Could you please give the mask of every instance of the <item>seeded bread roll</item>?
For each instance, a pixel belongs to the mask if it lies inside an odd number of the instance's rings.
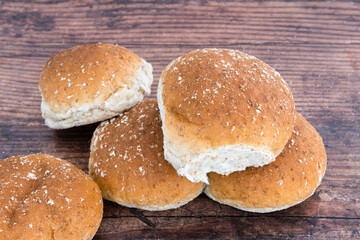
[[[19,239],[27,240],[32,239],[59,239],[63,240],[68,239],[92,239],[96,232],[101,222],[103,211],[103,203],[100,190],[94,181],[87,175],[73,165],[67,162],[48,155],[38,154],[34,155],[10,157],[0,162],[0,239],[10,240]]]
[[[225,49],[203,49],[191,52],[180,57],[169,64],[162,73],[158,89],[158,97],[159,107],[163,124],[165,159],[169,161],[177,170],[179,174],[194,182],[202,181],[207,183],[206,173],[213,171],[225,175],[235,171],[240,171],[250,166],[262,166],[274,161],[290,138],[294,123],[295,109],[292,94],[288,86],[279,73],[267,64],[252,56],[238,51]]]
[[[47,126],[51,128],[60,129],[89,124],[107,119],[113,117],[137,104],[143,99],[144,95],[150,94],[151,90],[150,88],[153,80],[152,71],[152,66],[144,60],[125,48],[116,45],[99,43],[93,44],[79,45],[55,54],[45,65],[40,80],[39,85],[42,95],[42,99],[41,108],[43,117]]]
[[[325,173],[326,167],[326,154],[324,145],[320,136],[314,128],[299,114],[297,114],[292,137],[281,154],[276,159],[276,161],[262,167],[250,167],[243,171],[233,173],[227,176],[221,175],[214,173],[209,174],[209,184],[205,191],[208,196],[218,202],[246,211],[263,213],[276,211],[288,208],[301,202],[312,196],[314,192],[319,185]]]
[[[179,176],[174,168],[164,159],[163,152],[163,137],[161,129],[161,121],[156,100],[146,100],[118,117],[102,123],[96,130],[93,136],[91,144],[90,162],[89,163],[90,175],[100,187],[104,198],[116,202],[120,205],[154,211],[176,208],[187,203],[199,195],[203,189],[203,183],[191,183],[187,178]]]

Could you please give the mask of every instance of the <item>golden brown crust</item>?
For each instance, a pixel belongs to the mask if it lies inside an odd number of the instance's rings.
[[[161,121],[156,100],[146,100],[118,117],[102,123],[96,130],[92,139],[90,159],[89,167],[90,171],[90,175],[100,187],[104,198],[117,202],[122,205],[150,210],[161,210],[176,207],[184,204],[196,197],[202,191],[203,183],[192,183],[184,177],[179,176],[174,168],[164,159],[163,150],[163,136],[161,128]]]
[[[132,52],[122,47],[116,45],[99,43],[97,44],[91,44],[79,45],[60,52],[51,57],[45,65],[40,80],[39,85],[44,99],[49,105],[53,112],[64,113],[70,109],[87,105],[102,103],[119,89],[127,86],[131,86],[134,77],[135,71],[139,69],[142,59]]]
[[[290,137],[294,122],[295,107],[291,92],[287,84],[275,70],[265,63],[254,57],[238,51],[225,49],[203,49],[191,52],[172,62],[162,73],[161,82],[163,89],[161,95],[163,99],[165,111],[165,121],[164,125],[175,138],[185,136],[184,139],[196,138],[198,144],[206,148],[215,148],[228,145],[242,144],[261,148],[272,151],[275,155],[279,154]]]
[[[99,189],[95,182],[84,173],[73,165],[67,162],[48,155],[37,154],[35,155],[21,156],[11,157],[4,160],[0,161],[0,207],[0,239],[91,239],[96,232],[101,222],[103,210],[103,204],[101,194]]]
[[[214,173],[209,174],[209,184],[207,191],[210,195],[218,201],[244,210],[262,212],[274,211],[292,206],[302,201],[311,196],[320,183],[326,168],[326,154],[322,139],[315,129],[301,115],[297,113],[293,134],[282,153],[277,157],[275,161],[265,166],[257,168],[250,167],[243,171],[233,173],[227,176],[221,175]]]

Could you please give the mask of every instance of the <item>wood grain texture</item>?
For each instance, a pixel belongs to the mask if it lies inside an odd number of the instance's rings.
[[[90,139],[97,124],[66,130],[55,131],[46,127],[41,116],[38,82],[43,65],[49,57],[60,50],[82,43],[106,42],[119,44],[132,50],[154,65],[154,80],[151,97],[155,97],[157,84],[161,71],[173,58],[192,50],[205,47],[223,47],[241,50],[256,56],[268,63],[279,71],[292,89],[297,108],[320,133],[326,146],[328,158],[328,168],[322,184],[313,197],[299,205],[283,211],[266,214],[248,213],[215,203],[203,195],[187,205],[175,210],[156,212],[141,211],[122,207],[110,202],[105,202],[104,219],[95,239],[150,238],[242,238],[246,239],[263,238],[327,239],[332,238],[360,239],[360,26],[360,3],[350,1],[298,1],[294,2],[280,1],[163,1],[120,1],[115,3],[108,1],[0,1],[0,160],[14,155],[42,152],[66,159],[87,172]]]

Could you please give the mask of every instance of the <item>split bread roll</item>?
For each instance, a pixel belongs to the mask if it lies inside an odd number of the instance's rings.
[[[233,173],[227,176],[221,175],[214,173],[209,173],[209,184],[204,192],[214,200],[242,210],[261,213],[277,211],[291,207],[309,198],[320,184],[326,169],[326,154],[322,139],[315,129],[299,114],[297,114],[293,134],[282,153],[276,159],[276,161],[262,167],[250,167],[243,171]]]
[[[60,129],[89,124],[107,119],[113,117],[137,104],[143,99],[144,95],[150,94],[153,79],[152,72],[152,66],[144,60],[132,52],[122,47],[116,45],[99,43],[97,44],[91,44],[79,45],[55,54],[45,65],[40,80],[39,85],[42,95],[42,99],[41,108],[43,117],[47,126],[51,128]]]
[[[91,143],[91,149],[89,165],[89,169],[90,175],[99,186],[102,192],[104,198],[124,206],[153,211],[164,210],[176,208],[185,204],[197,197],[203,191],[203,183],[192,183],[187,178],[179,176],[171,164],[164,159],[163,150],[163,136],[161,128],[161,120],[156,100],[146,100],[118,117],[101,123],[94,133]]]
[[[281,152],[291,135],[293,128],[295,116],[295,108],[292,94],[287,84],[278,73],[271,67],[257,58],[238,51],[225,49],[204,49],[191,52],[180,57],[169,64],[162,73],[158,88],[158,100],[163,126],[165,159],[169,161],[179,173],[194,182],[202,181],[207,183],[207,172],[215,172],[226,175],[236,171],[240,171],[250,166],[262,166],[274,161],[276,156]]]
[[[17,239],[22,239],[26,240],[33,239],[63,239],[92,239],[96,232],[101,222],[103,211],[103,203],[101,193],[95,182],[87,175],[73,165],[67,162],[48,155],[37,154],[33,155],[10,157],[0,162],[0,239],[10,240]]]

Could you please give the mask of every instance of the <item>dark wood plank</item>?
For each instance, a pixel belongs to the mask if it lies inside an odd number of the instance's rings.
[[[197,199],[181,208],[162,212],[149,212],[125,208],[110,202],[105,202],[104,219],[98,234],[98,239],[139,238],[165,238],[171,236],[182,238],[235,238],[239,236],[250,238],[359,238],[360,210],[360,48],[360,4],[356,2],[300,1],[296,2],[234,1],[145,1],[141,2],[129,1],[116,3],[105,1],[0,1],[0,159],[15,155],[43,152],[68,160],[86,172],[87,168],[91,135],[97,124],[67,130],[55,131],[47,128],[41,117],[38,81],[43,65],[50,56],[58,51],[78,44],[92,42],[104,42],[117,43],[132,50],[152,63],[154,68],[154,82],[151,97],[155,97],[158,79],[163,68],[173,59],[182,54],[197,48],[210,47],[222,47],[238,49],[254,55],[267,62],[278,70],[291,86],[297,108],[317,129],[323,138],[327,149],[328,167],[324,181],[313,197],[299,205],[283,211],[267,214],[246,213],[214,202],[202,195]]]
[[[105,218],[98,232],[96,239],[117,239],[121,238],[130,239],[161,239],[165,238],[176,239],[191,239],[195,238],[204,239],[294,239],[360,239],[359,219],[346,219],[336,218],[328,219],[312,217],[307,218],[289,217],[264,217],[188,217],[184,218],[162,217],[151,217],[147,219],[148,223],[145,223],[139,219],[130,218],[126,217],[113,219]]]

